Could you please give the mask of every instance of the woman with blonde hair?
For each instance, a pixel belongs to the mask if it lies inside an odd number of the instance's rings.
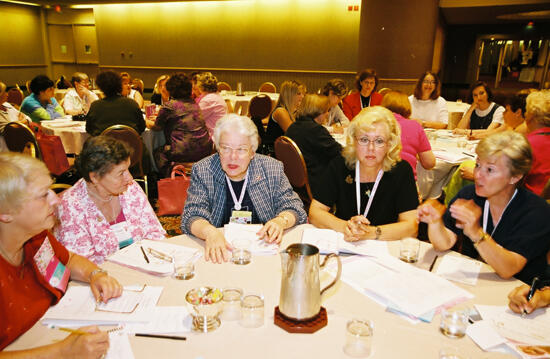
[[[314,94],[308,94],[304,98],[297,114],[296,122],[292,123],[285,134],[296,142],[302,153],[307,167],[309,181],[313,188],[322,176],[327,164],[335,157],[340,156],[343,147],[331,136],[329,132],[324,126],[327,123],[329,115],[330,102],[328,97]]]
[[[428,170],[435,166],[436,160],[431,148],[431,146],[423,129],[418,122],[409,119],[411,112],[411,107],[409,100],[405,94],[397,91],[391,91],[386,93],[382,102],[382,106],[392,111],[401,129],[401,143],[402,145],[401,158],[410,164],[416,177],[417,158],[423,167]]]
[[[276,106],[270,115],[264,140],[264,143],[267,147],[270,153],[273,153],[273,144],[275,140],[286,132],[288,128],[295,120],[296,112],[306,93],[306,87],[299,81],[292,80],[283,82],[280,88],[279,98]]]
[[[416,235],[417,231],[416,210],[418,198],[413,172],[409,164],[400,158],[401,145],[400,136],[400,128],[391,111],[379,106],[363,109],[350,124],[347,133],[346,146],[343,151],[343,157],[336,157],[329,163],[319,186],[315,191],[309,214],[310,222],[319,228],[328,228],[344,233],[345,239],[351,241],[368,239],[385,240],[394,240]],[[332,215],[331,210],[336,205],[336,212]]]
[[[550,246],[550,221],[550,207],[544,200],[521,186],[523,177],[529,172],[532,162],[531,146],[523,135],[510,131],[506,131],[492,135],[482,140],[476,148],[477,158],[474,173],[474,185],[467,186],[460,190],[447,209],[436,200],[430,200],[418,208],[419,220],[428,224],[428,237],[436,250],[443,251],[451,248],[461,239],[462,253],[474,258],[480,257],[495,270],[498,275],[507,279],[513,276],[529,284],[535,276],[541,276],[546,270],[546,255]]]
[[[166,88],[166,83],[169,78],[169,75],[163,74],[157,78],[153,91],[151,98],[151,103],[158,105],[162,105],[170,100],[170,95]]]
[[[418,121],[424,127],[442,129],[447,128],[448,120],[448,113],[446,100],[440,96],[441,84],[437,74],[431,71],[426,71],[418,80],[412,95],[408,97],[412,110],[411,119]]]

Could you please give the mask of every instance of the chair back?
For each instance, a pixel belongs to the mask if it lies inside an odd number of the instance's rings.
[[[144,174],[142,162],[143,150],[143,145],[141,137],[137,131],[130,127],[125,125],[113,125],[104,130],[101,135],[112,137],[127,143],[133,150],[130,159],[131,160],[130,167],[138,166],[139,171],[138,175],[143,176]]]
[[[259,95],[255,96],[251,99],[249,104],[248,113],[249,117],[254,118],[264,119],[271,113],[272,109],[272,101],[270,97],[264,94]]]
[[[144,81],[139,78],[134,78],[132,81],[132,88],[138,91],[142,95],[143,95],[144,89]]]
[[[39,146],[36,137],[34,133],[30,128],[23,124],[16,122],[10,122],[5,126],[4,131],[4,138],[7,146],[10,151],[17,152],[24,152],[26,148],[30,148],[30,153],[32,157],[40,159],[42,158]]]
[[[23,91],[17,86],[16,88],[12,88],[7,92],[8,98],[7,97],[7,102],[17,107],[18,108],[20,107],[24,97]]]
[[[299,148],[293,140],[286,136],[281,136],[276,139],[274,143],[275,157],[283,163],[285,174],[289,180],[290,184],[296,189],[305,189],[308,198],[302,198],[302,200],[308,208],[313,197],[311,191],[308,178],[307,168],[302,154]]]
[[[464,113],[462,112],[452,112],[449,114],[448,125],[447,129],[451,130],[456,128],[458,124],[462,118]]]
[[[265,83],[261,84],[258,91],[261,92],[274,93],[278,92],[276,91],[276,87],[273,83],[269,82],[263,82]]]
[[[230,91],[232,90],[230,85],[226,82],[218,82],[217,85],[218,92],[223,91]]]
[[[389,88],[383,88],[378,91],[383,97],[386,93],[387,93],[391,91],[393,91]]]

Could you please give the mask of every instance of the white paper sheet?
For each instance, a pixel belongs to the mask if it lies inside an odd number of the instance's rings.
[[[500,335],[508,339],[528,344],[539,345],[550,345],[550,311],[547,309],[539,309],[533,313],[525,316],[512,312],[507,306],[498,306],[476,305],[476,308],[484,320],[488,320],[492,322],[495,329]]]
[[[268,243],[258,237],[257,233],[263,226],[259,224],[248,224],[229,223],[224,226],[224,235],[226,240],[231,244],[238,239],[245,239],[250,240],[251,245],[250,250],[252,254],[259,255],[272,255],[277,254],[279,250],[279,245],[272,243]]]
[[[436,274],[446,279],[474,286],[476,285],[480,271],[482,266],[481,262],[457,256],[449,255],[445,255],[439,263],[437,269]]]
[[[185,306],[175,307],[158,306],[150,309],[153,314],[153,321],[146,323],[133,323],[125,325],[122,332],[134,334],[135,333],[160,334],[172,334],[189,332],[191,331],[192,319],[189,312]]]
[[[118,332],[114,332],[109,334],[109,348],[105,359],[133,359],[134,357],[128,337],[126,334]]]
[[[302,243],[306,243],[314,245],[319,248],[321,254],[335,253],[346,253],[373,256],[378,256],[389,255],[387,244],[385,241],[377,241],[367,240],[356,242],[349,242],[345,241],[342,233],[329,229],[307,228],[303,230],[302,239]]]
[[[153,314],[149,309],[155,306],[160,296],[163,289],[162,287],[152,287],[146,286],[142,292],[123,291],[121,298],[109,301],[104,307],[107,310],[114,310],[123,311],[123,313],[100,311],[96,311],[96,302],[89,287],[85,286],[71,286],[67,291],[58,304],[49,308],[41,320],[43,324],[64,325],[73,322],[67,326],[80,326],[90,324],[113,324],[133,322],[148,322],[152,320]],[[138,298],[139,304],[135,310],[131,313],[126,313],[132,310],[135,305],[135,298]]]
[[[490,349],[506,342],[506,340],[497,333],[494,329],[492,322],[488,320],[483,320],[475,322],[474,324],[468,326],[466,330],[466,334],[482,349],[486,351]]]
[[[448,151],[440,150],[433,150],[435,157],[449,163],[455,164],[459,164],[466,160],[474,160],[476,156],[469,156],[465,154],[460,152],[460,153]]]
[[[107,260],[119,264],[149,273],[157,275],[171,275],[174,271],[174,264],[158,258],[152,255],[148,251],[148,247],[166,254],[170,257],[177,258],[178,262],[193,261],[197,260],[202,254],[201,250],[174,244],[167,243],[160,241],[145,240],[133,243],[129,246],[122,249],[107,257]],[[140,247],[143,247],[149,260],[149,264],[145,259]]]

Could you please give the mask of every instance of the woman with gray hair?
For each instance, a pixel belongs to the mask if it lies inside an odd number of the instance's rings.
[[[380,106],[365,108],[355,117],[348,128],[346,146],[342,153],[343,157],[338,156],[330,162],[319,185],[314,190],[314,198],[309,210],[310,222],[318,227],[332,229],[345,234],[344,238],[349,241],[355,241],[368,239],[383,240],[394,240],[417,235],[416,211],[418,198],[412,167],[407,162],[400,159],[401,144],[400,137],[400,129],[392,112]],[[332,215],[331,210],[336,205],[336,212]]]
[[[89,110],[91,103],[99,99],[98,96],[89,89],[89,78],[87,74],[79,72],[77,72],[72,75],[71,83],[73,87],[68,90],[64,97],[62,104],[66,114],[74,116],[77,115],[85,115]]]
[[[211,72],[203,72],[198,75],[197,80],[197,87],[199,94],[195,100],[198,104],[202,112],[202,116],[208,129],[210,136],[212,136],[217,121],[229,112],[225,101],[217,91],[217,86],[218,80]]]
[[[217,228],[229,222],[246,223],[265,223],[257,235],[267,242],[280,243],[283,231],[297,224],[305,223],[307,218],[302,202],[293,190],[283,171],[282,163],[272,158],[255,153],[259,140],[256,125],[247,117],[231,114],[223,117],[216,125],[213,138],[218,153],[210,156],[196,163],[192,169],[191,183],[182,216],[181,227],[183,233],[193,235],[205,241],[205,259],[220,263],[229,259],[228,251],[231,247]]]
[[[522,180],[531,167],[532,159],[531,147],[523,135],[510,131],[506,131],[492,135],[482,140],[476,148],[477,158],[474,173],[475,184],[464,187],[450,203],[449,207],[445,210],[444,206],[435,200],[430,200],[418,208],[419,219],[428,224],[428,236],[435,249],[440,251],[449,249],[454,246],[459,238],[466,236],[469,240],[462,240],[462,253],[474,258],[480,257],[495,270],[498,275],[504,278],[515,277],[529,284],[535,276],[542,275],[546,268],[546,255],[550,246],[550,222],[550,207],[544,200],[521,186]]]

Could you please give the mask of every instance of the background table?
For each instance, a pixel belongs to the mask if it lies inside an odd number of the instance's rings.
[[[86,132],[85,125],[85,121],[70,121],[70,118],[65,120],[68,126],[59,127],[62,123],[55,121],[57,120],[42,121],[41,123],[42,131],[46,134],[59,136],[62,142],[66,153],[69,154],[79,154],[85,141],[90,135]]]
[[[275,93],[251,92],[244,92],[244,94],[240,96],[236,95],[236,91],[221,91],[220,94],[226,101],[230,102],[233,112],[244,116],[248,116],[248,110],[249,104],[251,99],[256,96],[262,94],[266,95],[270,97],[272,101],[272,108],[274,108],[279,97],[279,93]]]
[[[327,292],[322,304],[328,310],[328,325],[314,334],[290,334],[273,324],[273,311],[279,300],[281,273],[280,259],[278,255],[268,256],[254,256],[250,265],[238,266],[230,263],[213,264],[200,259],[196,264],[196,275],[192,280],[184,281],[153,276],[108,262],[102,266],[126,285],[141,284],[164,286],[158,306],[185,306],[184,297],[187,291],[198,286],[211,285],[223,288],[232,286],[241,287],[245,293],[262,293],[265,297],[265,322],[262,327],[254,329],[243,328],[235,321],[223,322],[219,328],[211,333],[188,333],[186,342],[171,340],[131,337],[130,341],[136,359],[167,358],[201,358],[205,359],[226,358],[346,358],[342,350],[345,339],[345,325],[350,318],[367,318],[374,321],[373,353],[370,358],[437,358],[439,350],[445,346],[459,347],[467,358],[514,358],[508,354],[483,352],[469,337],[450,339],[439,333],[439,315],[430,323],[413,324],[394,314],[386,312],[382,307],[341,281]],[[515,280],[502,280],[487,266],[483,264],[477,286],[459,285],[476,295],[470,303],[493,305],[506,305],[508,292],[520,283]],[[13,350],[48,344],[55,339],[63,338],[66,334],[45,327],[38,323],[8,347]],[[415,265],[427,269],[436,254],[429,244],[423,243],[419,262]],[[300,241],[303,229],[312,225],[302,225],[286,232],[282,248],[291,243]],[[203,249],[203,241],[181,235],[167,241]],[[398,242],[388,242],[393,256],[398,254]],[[327,284],[330,277],[323,272],[321,276],[322,285]]]

